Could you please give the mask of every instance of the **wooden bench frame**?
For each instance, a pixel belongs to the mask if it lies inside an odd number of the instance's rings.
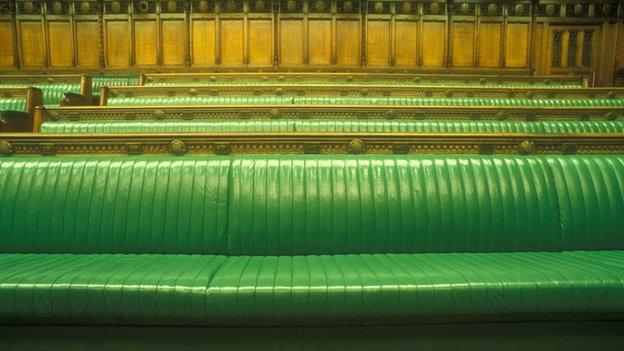
[[[0,131],[7,132],[24,132],[31,131],[37,127],[34,121],[35,109],[43,105],[43,97],[41,89],[31,87],[27,88],[0,88],[0,96],[12,99],[24,99],[26,102],[26,112],[11,112],[3,113],[1,119],[5,122],[0,121]]]
[[[247,106],[234,105],[195,105],[191,106],[147,106],[133,107],[127,106],[71,107],[40,107],[35,110],[34,132],[39,132],[42,123],[49,121],[75,121],[106,120],[110,121],[147,120],[155,121],[168,120],[253,119],[302,119],[311,118],[334,119],[394,119],[435,120],[517,120],[526,121],[555,120],[614,120],[624,117],[624,107],[567,107],[563,108],[545,107],[447,106],[431,106],[421,107],[417,106],[357,105],[254,105]]]
[[[422,82],[448,79],[465,81],[467,82],[476,81],[481,84],[509,82],[538,83],[577,83],[584,87],[589,87],[589,80],[587,76],[534,76],[523,74],[515,74],[488,72],[481,74],[477,72],[463,74],[453,71],[447,71],[436,73],[428,71],[408,71],[394,70],[397,72],[369,70],[363,71],[337,71],[325,70],[307,71],[303,70],[281,71],[245,71],[223,72],[193,73],[189,72],[181,73],[141,73],[139,80],[141,86],[151,83],[177,82],[182,85],[186,82],[199,83],[209,81],[228,81],[235,82],[242,79],[255,79],[260,80],[277,79],[285,82],[306,79],[324,79],[330,82],[338,79],[356,82],[365,82],[372,79],[377,79],[407,81],[422,84]]]
[[[493,88],[431,87],[379,85],[362,85],[358,86],[332,85],[248,85],[220,84],[212,86],[130,86],[102,87],[100,94],[100,106],[108,106],[108,99],[112,97],[146,97],[150,96],[169,97],[191,96],[196,97],[233,96],[342,96],[371,97],[422,97],[447,98],[462,97],[469,98],[473,97],[480,98],[519,98],[532,99],[581,98],[585,99],[600,98],[624,98],[624,88],[570,88],[562,89],[540,88]]]
[[[527,133],[157,133],[135,134],[54,134],[8,133],[0,135],[0,156],[23,155],[130,155],[142,154],[149,155],[170,155],[181,156],[185,154],[207,155],[275,153],[280,154],[426,154],[577,154],[624,154],[624,133],[541,134]]]
[[[60,103],[61,106],[84,106],[93,105],[92,90],[92,80],[90,76],[86,75],[67,74],[49,75],[0,75],[0,81],[13,83],[36,84],[75,83],[79,83],[80,87],[80,93],[65,92],[65,96]]]

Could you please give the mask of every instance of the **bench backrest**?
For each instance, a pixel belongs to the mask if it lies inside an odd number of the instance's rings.
[[[0,160],[0,252],[194,253],[209,253],[238,255],[319,254],[342,253],[549,251],[624,248],[624,159],[620,156],[431,156],[391,155],[379,156],[276,155],[272,156],[166,157],[144,156],[112,157],[7,157]]]

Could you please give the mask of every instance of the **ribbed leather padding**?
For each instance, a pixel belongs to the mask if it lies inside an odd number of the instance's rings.
[[[0,98],[0,111],[13,111],[26,112],[26,101],[23,99],[12,99]]]
[[[233,254],[297,254],[417,252],[468,252],[556,250],[560,247],[559,219],[555,186],[544,159],[515,157],[358,157],[323,156],[307,158],[277,157],[249,157],[233,160],[230,189],[231,195],[229,215],[229,251]],[[578,249],[585,247],[579,242]]]
[[[183,120],[167,121],[78,121],[44,122],[41,127],[41,133],[116,133],[167,132],[513,132],[546,133],[624,132],[624,121],[538,121],[534,122],[514,121],[446,121],[384,120],[329,119],[305,120],[249,120],[199,120],[187,121]]]
[[[229,160],[197,158],[196,159],[112,157],[44,158],[16,158],[0,159],[0,203],[0,252],[40,252],[153,253],[196,252],[226,253],[226,230]]]
[[[548,160],[557,189],[561,220],[563,249],[572,248],[582,245],[587,249],[597,249],[607,247],[619,247],[624,237],[624,159],[620,157],[613,157],[607,158],[585,156],[572,159],[565,157],[553,157]]]
[[[624,106],[624,99],[597,99],[575,98],[547,99],[497,98],[441,98],[433,97],[429,98],[417,97],[341,97],[335,96],[329,97],[307,96],[183,96],[179,97],[157,96],[144,96],[142,97],[109,97],[107,104],[113,106],[150,106],[173,105],[255,105],[278,104],[311,105],[397,105],[424,106],[508,106],[531,107],[614,107]]]
[[[451,156],[371,155],[351,156],[302,155],[273,155],[269,156],[193,157],[111,157],[39,158],[13,157],[0,159],[0,223],[0,252],[191,253],[246,255],[455,252],[544,251],[624,248],[623,191],[624,162],[620,156]]]
[[[610,313],[624,312],[624,270],[621,265],[624,260],[624,250],[594,253],[580,251],[557,253],[489,253],[337,255],[329,256],[250,256],[233,257],[206,255],[108,255],[0,254],[0,316],[4,318],[79,318],[90,320],[120,319],[131,323],[161,318],[170,323],[206,322],[212,319],[263,318],[325,318],[471,315],[474,319],[481,315],[529,314],[536,318],[553,313],[595,312]]]
[[[19,88],[35,87],[42,90],[43,100],[43,104],[51,106],[59,105],[61,100],[64,98],[66,92],[80,93],[80,84],[78,83],[73,84],[71,83],[38,84],[9,83],[4,82],[0,84],[0,88],[6,87]]]

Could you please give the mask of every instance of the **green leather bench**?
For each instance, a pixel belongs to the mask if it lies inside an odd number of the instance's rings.
[[[331,105],[391,105],[396,106],[407,105],[430,106],[512,106],[535,107],[608,107],[624,106],[624,99],[534,99],[506,98],[436,98],[364,97],[315,97],[293,96],[239,96],[241,97],[231,96],[196,97],[188,95],[175,97],[160,96],[140,97],[108,97],[107,106],[143,106],[196,105],[212,105],[216,104],[233,105],[271,105],[276,104],[312,105],[316,104]]]
[[[624,133],[624,121],[537,121],[533,122],[517,121],[425,121],[403,120],[387,120],[371,119],[367,120],[341,119],[332,120],[326,119],[305,119],[256,120],[234,119],[224,119],[220,120],[198,120],[136,121],[117,120],[99,121],[48,121],[41,123],[40,133],[135,133],[194,132],[470,132],[547,133]]]
[[[4,87],[0,87],[0,132],[24,132],[33,130],[34,108],[42,105],[42,92],[39,88],[29,87],[25,88],[17,87],[10,88]]]
[[[91,77],[82,75],[7,75],[5,76],[0,76],[0,88],[19,88],[36,87],[42,91],[43,101],[43,105],[47,106],[70,105],[90,105],[92,98]]]
[[[109,86],[131,86],[139,84],[139,76],[92,76],[92,83],[93,99],[98,102],[100,98],[100,91],[102,87]]]
[[[12,322],[146,324],[297,324],[303,321],[359,321],[388,323],[405,318],[413,321],[462,317],[474,320],[621,319],[624,305],[624,161],[621,156],[552,156],[262,155],[165,157],[147,156],[6,157],[0,163],[0,241],[0,319]]]

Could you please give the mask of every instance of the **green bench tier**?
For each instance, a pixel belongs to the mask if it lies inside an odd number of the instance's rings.
[[[515,316],[550,319],[563,315],[584,318],[621,318],[624,307],[624,159],[620,156],[383,156],[263,155],[258,156],[170,157],[142,156],[10,157],[0,159],[0,220],[0,319],[96,322],[209,324],[230,320],[275,320],[286,324],[299,319],[438,318],[468,316],[473,319]]]
[[[624,121],[538,121],[534,122],[516,121],[434,121],[388,120],[375,119],[361,120],[354,119],[348,120],[310,119],[303,120],[291,119],[269,120],[221,119],[223,120],[194,120],[190,121],[180,120],[152,121],[105,120],[77,121],[46,121],[41,124],[40,133],[117,133],[214,132],[375,132],[421,132],[425,133],[436,132],[464,132],[479,133],[483,132],[514,133],[624,133]]]
[[[33,130],[34,124],[34,115],[35,107],[42,105],[42,90],[33,87],[23,88],[15,88],[0,87],[0,132],[28,132]]]
[[[624,99],[569,99],[565,98],[555,99],[498,98],[433,98],[420,97],[416,98],[404,97],[322,97],[287,96],[261,96],[257,97],[251,96],[194,96],[189,95],[176,97],[161,96],[141,97],[109,97],[107,102],[108,106],[172,106],[195,105],[321,105],[377,105],[400,106],[477,106],[550,107],[554,108],[567,107],[619,107],[624,106]]]

